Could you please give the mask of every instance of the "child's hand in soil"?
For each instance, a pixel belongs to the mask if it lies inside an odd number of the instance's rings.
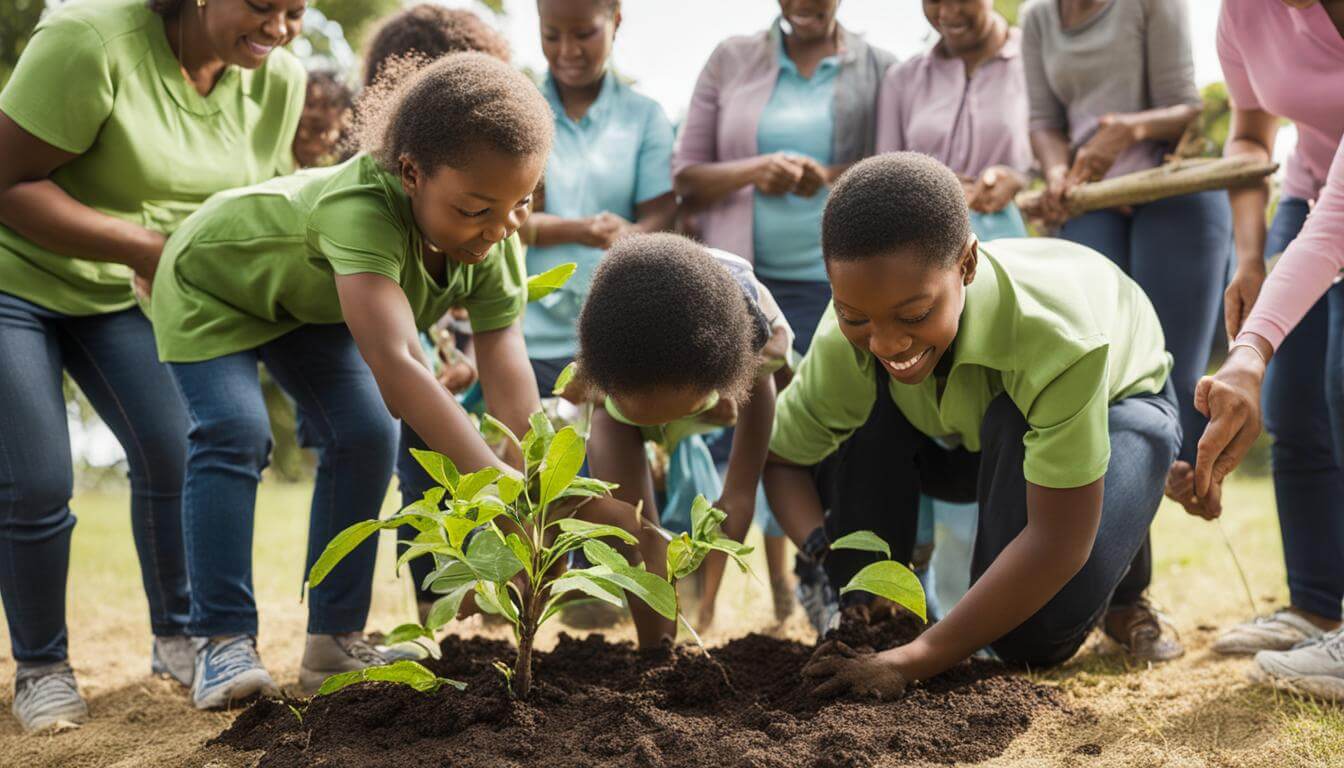
[[[811,694],[818,697],[834,697],[849,693],[857,696],[879,700],[893,700],[903,695],[908,681],[894,663],[885,656],[868,649],[855,650],[837,640],[830,640],[819,647],[802,671],[804,677],[816,684]]]

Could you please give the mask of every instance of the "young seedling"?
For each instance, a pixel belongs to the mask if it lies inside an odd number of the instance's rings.
[[[639,598],[668,620],[677,620],[676,592],[671,582],[627,561],[607,539],[637,547],[637,537],[622,527],[592,523],[570,516],[579,502],[607,494],[614,485],[577,475],[585,457],[585,441],[572,426],[556,431],[541,412],[532,415],[530,431],[520,441],[506,426],[487,414],[481,421],[488,440],[497,436],[511,443],[524,460],[525,471],[520,474],[489,468],[462,475],[447,457],[430,451],[411,451],[438,486],[392,518],[359,522],[334,537],[310,571],[308,587],[317,586],[339,561],[375,531],[412,524],[420,532],[398,559],[398,568],[413,557],[433,556],[436,566],[425,585],[441,596],[432,606],[424,624],[405,624],[389,633],[386,641],[427,641],[426,648],[435,654],[434,633],[454,618],[469,593],[480,610],[504,617],[513,627],[519,651],[509,682],[516,697],[526,698],[530,692],[533,642],[538,628],[556,613],[567,593],[574,592],[620,606],[623,592]],[[418,663],[403,662],[374,670],[324,686],[324,692],[363,679],[393,680],[428,686],[439,679]],[[565,571],[562,564],[573,551],[582,550],[592,567]]]
[[[891,559],[891,551],[887,543],[871,531],[861,530],[842,536],[830,544],[830,550],[845,549],[883,553],[888,559],[875,562],[863,567],[840,591],[841,595],[854,591],[864,591],[886,599],[910,611],[927,623],[926,595],[915,573],[903,564]]]

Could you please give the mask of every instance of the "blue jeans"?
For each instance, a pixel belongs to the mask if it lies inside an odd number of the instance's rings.
[[[306,325],[258,348],[196,363],[173,363],[170,367],[187,404],[191,422],[184,500],[184,527],[192,594],[190,633],[195,636],[257,633],[257,615],[252,583],[252,538],[257,486],[271,450],[270,429],[258,378],[258,363],[264,363],[274,379],[295,402],[301,421],[300,444],[317,450],[318,462],[311,508],[304,576],[334,535],[355,522],[378,517],[391,478],[397,443],[396,423],[386,409],[375,382],[345,325]],[[362,630],[369,610],[377,538],[372,538],[350,553],[309,596],[309,633],[332,634]]]
[[[1263,394],[1266,430],[1273,436],[1271,455],[1276,499],[1292,606],[1335,620],[1341,619],[1341,599],[1344,595],[1344,479],[1332,442],[1332,423],[1337,426],[1344,415],[1344,395],[1341,391],[1341,325],[1344,321],[1344,289],[1337,284],[1313,307],[1279,347],[1268,368]],[[1282,198],[1266,237],[1266,258],[1283,251],[1299,232],[1309,211],[1306,201],[1297,198]],[[1327,349],[1332,367],[1327,375]]]
[[[132,528],[154,635],[185,635],[190,595],[182,542],[181,500],[187,429],[186,414],[167,369],[158,362],[151,325],[138,308],[90,316],[65,316],[5,293],[0,293],[0,474],[0,586],[15,660],[30,663],[58,662],[67,658],[65,604],[72,529],[76,521],[68,505],[73,491],[73,471],[61,372],[68,372],[123,447],[129,468]]]
[[[793,348],[801,355],[807,352],[820,320],[831,301],[831,288],[829,282],[778,280],[758,276],[758,279],[770,292],[795,334]]]
[[[945,449],[911,426],[888,396],[879,396],[867,423],[813,471],[827,514],[825,528],[830,540],[855,530],[870,529],[890,543],[893,559],[909,563],[917,538],[921,494],[953,503],[978,502],[979,514],[969,575],[972,584],[1027,525],[1026,482],[1022,470],[1028,426],[1022,413],[1006,394],[993,399],[980,426],[981,453]],[[1130,575],[1162,497],[1165,476],[1182,440],[1175,400],[1170,383],[1162,394],[1130,397],[1109,406],[1110,463],[1106,473],[1100,525],[1091,552],[1082,569],[1031,618],[990,645],[1004,661],[1042,666],[1061,663],[1077,651]],[[875,557],[869,553],[844,550],[828,553],[825,563],[830,579],[839,588]]]
[[[1065,223],[1059,236],[1090,247],[1111,259],[1144,290],[1156,310],[1173,362],[1172,381],[1176,391],[1185,441],[1177,458],[1194,465],[1198,439],[1208,422],[1192,405],[1196,383],[1205,374],[1214,336],[1221,324],[1221,302],[1232,251],[1231,215],[1225,191],[1210,191],[1161,200],[1134,208],[1132,216],[1113,210],[1093,211]]]

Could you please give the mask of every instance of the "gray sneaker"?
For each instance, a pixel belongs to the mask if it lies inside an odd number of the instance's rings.
[[[87,705],[79,693],[73,672],[68,662],[64,661],[41,665],[20,665],[15,678],[15,696],[12,709],[25,732],[33,732],[44,728],[78,724],[88,720],[89,714]]]
[[[158,676],[168,676],[190,689],[194,678],[196,654],[201,645],[201,640],[185,636],[155,636],[152,649],[151,673]]]
[[[1251,679],[1302,694],[1334,701],[1344,701],[1344,627],[1323,635],[1318,641],[1305,643],[1289,651],[1262,651],[1255,655],[1256,666],[1251,673]]]
[[[306,696],[312,696],[328,677],[337,674],[387,664],[390,660],[386,655],[373,647],[360,632],[335,635],[308,634],[300,671],[299,682],[301,693]]]
[[[220,709],[257,696],[280,696],[280,691],[260,660],[253,637],[244,634],[213,638],[201,645],[197,653],[192,688],[193,705],[198,709]]]
[[[838,596],[831,585],[822,565],[800,553],[795,557],[795,593],[808,618],[809,622],[820,637],[838,626],[840,615]]]
[[[1257,617],[1251,621],[1236,625],[1224,631],[1214,642],[1212,648],[1215,652],[1231,655],[1252,655],[1262,651],[1287,651],[1302,643],[1315,641],[1321,638],[1324,631],[1293,611],[1281,609],[1271,615]]]

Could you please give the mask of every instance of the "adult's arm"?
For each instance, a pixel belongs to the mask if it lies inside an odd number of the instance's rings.
[[[508,466],[491,451],[453,396],[434,378],[421,346],[412,310],[400,286],[388,277],[369,273],[334,276],[343,315],[360,351],[376,380],[385,403],[393,415],[405,420],[432,450],[447,455],[460,470],[470,472],[489,466],[504,469]]]
[[[28,132],[8,116],[0,111],[0,223],[39,246],[55,254],[80,259],[127,264],[146,280],[152,278],[163,246],[163,235],[127,221],[100,212],[76,200],[48,178],[59,167],[79,156],[49,144]]]
[[[1269,198],[1268,181],[1258,181],[1228,190],[1233,225],[1236,271],[1225,292],[1225,327],[1229,339],[1237,337],[1257,300],[1266,277],[1265,255],[1266,229],[1265,213]],[[1261,109],[1240,107],[1234,103],[1231,111],[1229,136],[1224,149],[1225,157],[1248,158],[1266,163],[1271,159],[1279,122],[1277,117]]]

